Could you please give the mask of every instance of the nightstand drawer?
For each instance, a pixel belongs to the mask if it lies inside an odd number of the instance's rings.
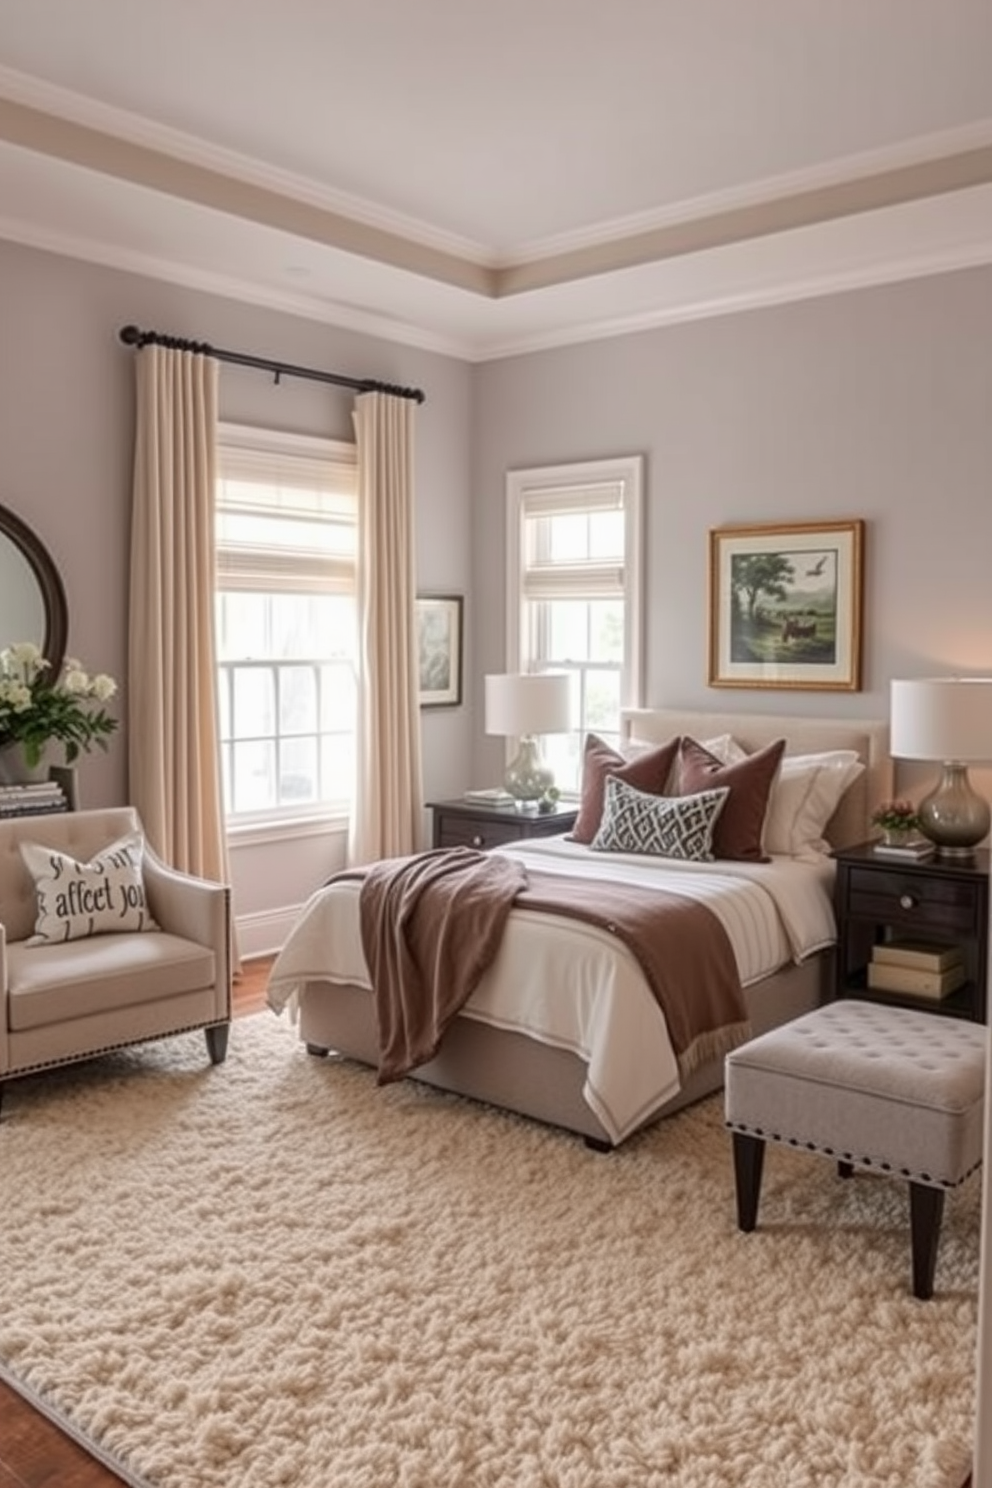
[[[981,912],[981,898],[978,885],[970,881],[919,875],[901,874],[897,870],[883,871],[854,868],[849,873],[847,913],[897,924],[917,924],[922,921],[930,928],[965,933],[973,932],[977,929]]]
[[[521,840],[521,830],[516,821],[480,821],[476,819],[460,819],[445,815],[441,820],[435,845],[442,848],[463,847],[485,850]]]

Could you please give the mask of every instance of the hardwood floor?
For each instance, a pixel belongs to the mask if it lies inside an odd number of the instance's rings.
[[[120,1479],[39,1413],[26,1404],[17,1393],[0,1381],[0,1488],[120,1488]],[[262,1011],[265,1006],[265,989],[271,958],[245,963],[234,988],[234,1016],[238,1017]],[[961,1488],[972,1488],[970,1475]]]
[[[120,1488],[121,1480],[45,1417],[26,1403],[16,1391],[0,1380],[0,1488]],[[262,1011],[265,1007],[265,989],[271,958],[245,962],[234,987],[233,1008],[235,1018]]]

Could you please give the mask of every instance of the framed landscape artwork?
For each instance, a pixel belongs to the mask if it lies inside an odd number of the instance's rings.
[[[454,706],[462,703],[462,622],[463,600],[462,596],[424,596],[416,599],[416,615],[419,675],[419,699],[421,707]]]
[[[727,527],[710,531],[709,685],[721,687],[776,688],[855,691],[861,687],[862,610],[864,522],[860,520],[834,522]]]

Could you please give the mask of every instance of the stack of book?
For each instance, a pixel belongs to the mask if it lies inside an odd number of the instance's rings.
[[[53,781],[20,785],[0,785],[0,818],[6,818],[66,811],[69,805],[60,785]]]
[[[885,857],[902,858],[912,860],[925,860],[932,856],[935,850],[933,843],[921,837],[914,837],[900,843],[887,842],[880,840],[873,844],[873,850],[876,855]]]
[[[909,940],[894,940],[874,946],[867,972],[868,987],[877,991],[907,994],[918,997],[939,1000],[959,989],[966,982],[967,974],[962,951],[959,947]]]
[[[465,790],[463,798],[469,803],[501,807],[515,804],[515,799],[510,792],[500,787],[490,787],[492,788],[471,789]]]

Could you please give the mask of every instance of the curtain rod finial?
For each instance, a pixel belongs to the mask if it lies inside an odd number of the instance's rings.
[[[125,345],[137,345],[141,338],[141,331],[134,325],[127,325],[119,330],[119,338]]]

